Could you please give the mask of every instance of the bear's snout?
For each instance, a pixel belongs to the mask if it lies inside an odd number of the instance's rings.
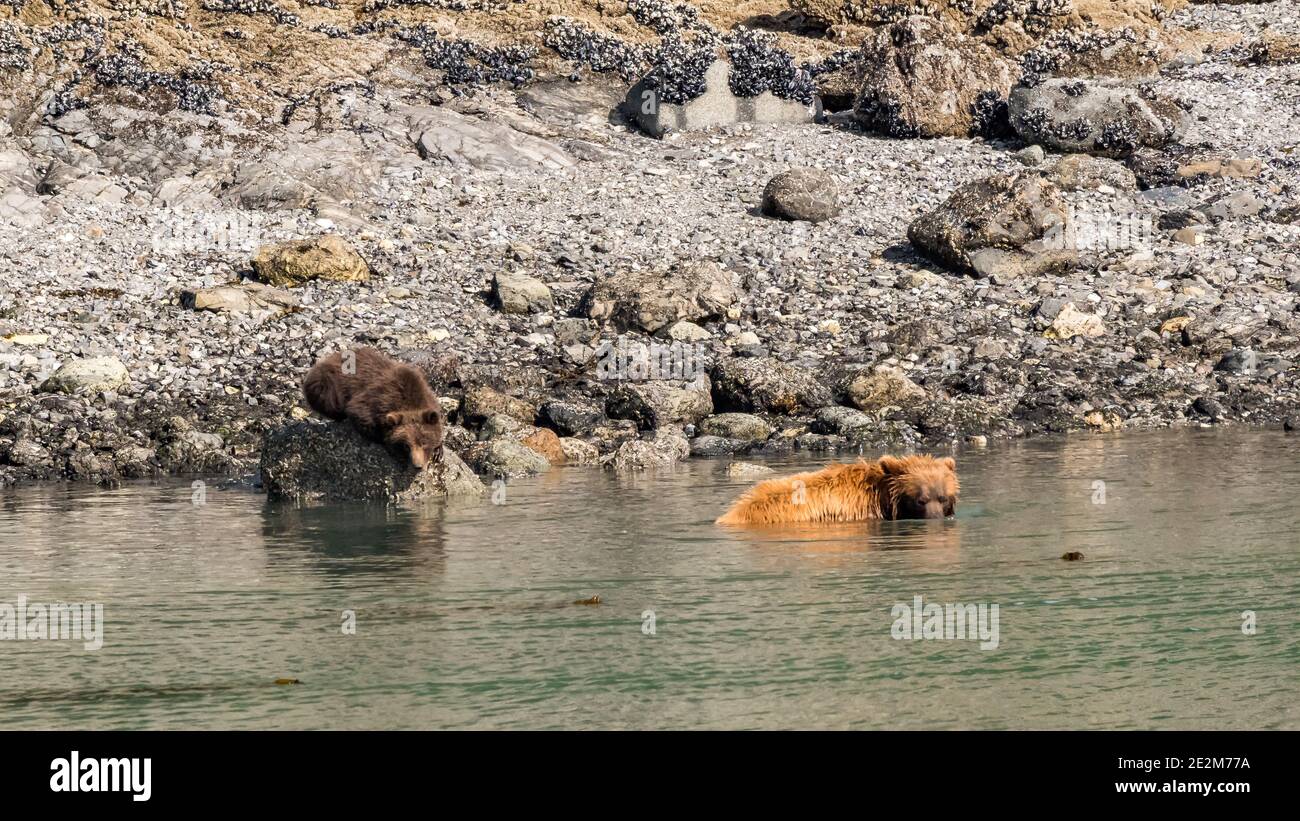
[[[904,519],[943,519],[955,513],[955,502],[950,506],[945,500],[938,498],[919,498],[904,496],[898,506],[897,518]]]

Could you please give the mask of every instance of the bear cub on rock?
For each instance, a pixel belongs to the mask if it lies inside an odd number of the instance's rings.
[[[304,379],[303,388],[308,405],[322,415],[336,421],[349,420],[360,434],[409,459],[414,468],[441,461],[444,430],[443,414],[436,397],[419,371],[408,365],[393,360],[373,348],[363,347],[327,355],[314,365]]]
[[[717,522],[725,525],[768,524],[799,522],[847,522],[887,519],[939,519],[954,515],[959,492],[955,461],[952,457],[936,458],[926,455],[914,455],[903,457],[885,456],[873,463],[835,464],[820,470],[761,482],[742,495]]]

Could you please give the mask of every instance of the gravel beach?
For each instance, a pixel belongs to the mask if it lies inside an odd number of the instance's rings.
[[[454,422],[446,444],[485,477],[541,469],[493,439],[537,445],[537,428],[554,430],[566,446],[548,459],[634,469],[701,455],[936,449],[989,438],[1184,425],[1300,426],[1300,1],[1182,5],[1149,21],[1163,46],[1151,71],[1115,78],[1134,99],[1172,103],[1153,137],[1117,126],[1082,152],[1028,144],[992,82],[985,119],[923,125],[961,133],[905,139],[878,127],[885,82],[866,105],[812,111],[807,122],[739,122],[652,139],[617,110],[640,71],[597,71],[546,46],[546,22],[567,4],[459,3],[133,3],[136,8],[71,3],[56,15],[40,0],[0,4],[0,484],[58,478],[100,482],[165,473],[252,475],[267,433],[307,418],[299,381],[320,354],[367,344],[423,367]],[[818,19],[803,3],[735,3],[749,18],[700,2],[696,18],[723,32],[742,22],[770,28],[778,56],[763,92],[799,107],[798,78],[824,80],[868,38],[931,36],[916,23]],[[948,258],[908,228],[935,209],[963,230],[1011,202],[978,200],[962,213],[949,198],[964,185],[1007,174],[1006,198],[1029,197],[1026,214],[958,242]],[[580,2],[588,23],[629,44],[657,43],[656,30],[625,9],[598,14]],[[238,82],[182,53],[198,37],[243,44]],[[309,27],[332,44],[309,72],[274,63],[276,42],[310,51]],[[87,21],[103,14],[113,35],[74,81]],[[482,43],[456,59],[391,29],[426,25],[446,42]],[[1094,72],[1076,72],[1062,99],[1111,99]],[[1039,63],[1005,52],[1027,94],[1045,94]],[[534,36],[484,21],[510,14],[535,24]],[[277,96],[257,84],[258,71],[294,86]],[[972,28],[953,49],[1002,41]],[[133,59],[145,76],[109,75]],[[659,359],[631,375],[641,350]],[[135,53],[121,32],[138,27]],[[253,68],[257,42],[269,66]],[[191,18],[183,38],[166,33]]]

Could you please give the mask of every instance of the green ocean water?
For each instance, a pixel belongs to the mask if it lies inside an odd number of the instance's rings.
[[[692,461],[674,472],[624,478],[592,468],[563,468],[506,486],[503,503],[439,503],[408,510],[361,506],[274,508],[252,489],[211,484],[197,506],[190,481],[130,484],[110,490],[56,484],[0,491],[0,604],[93,602],[103,606],[102,648],[91,650],[76,640],[0,639],[0,728],[1300,728],[1300,438],[1273,431],[1186,431],[1020,441],[956,452],[964,490],[957,518],[943,523],[887,523],[742,532],[719,529],[712,521],[747,483],[727,478],[716,461]],[[896,639],[894,607],[925,603],[998,606],[997,648],[983,650],[977,637]],[[768,463],[785,473],[821,464],[803,457]]]

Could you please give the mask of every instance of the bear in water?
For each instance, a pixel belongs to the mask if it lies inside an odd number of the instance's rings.
[[[903,457],[885,456],[873,463],[835,464],[821,470],[761,482],[742,495],[716,523],[731,525],[801,522],[846,522],[879,519],[938,519],[954,515],[959,491],[954,459],[915,455]]]
[[[304,395],[310,407],[325,417],[339,421],[350,420],[358,432],[409,459],[417,469],[441,460],[444,429],[443,413],[436,397],[419,371],[408,365],[391,359],[373,348],[363,347],[328,355],[317,362],[306,375],[303,385]]]

